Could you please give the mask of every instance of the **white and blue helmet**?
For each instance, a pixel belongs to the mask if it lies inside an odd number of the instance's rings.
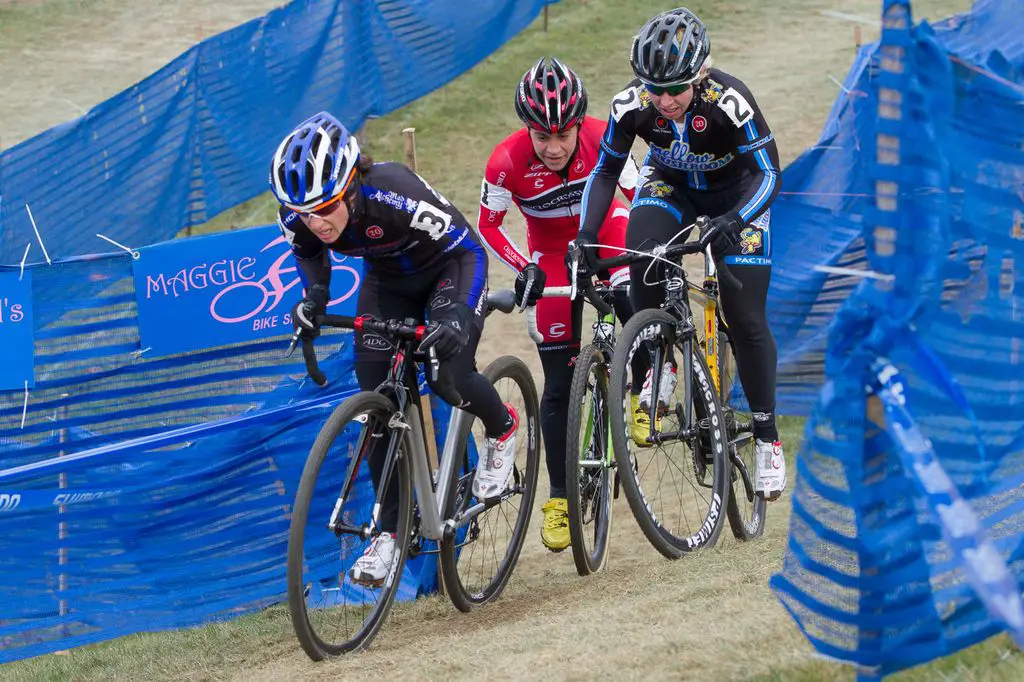
[[[270,175],[270,184],[278,201],[287,207],[300,212],[308,211],[342,194],[349,185],[357,169],[360,152],[357,140],[337,119],[327,112],[319,112],[300,124],[284,138],[274,154]]]

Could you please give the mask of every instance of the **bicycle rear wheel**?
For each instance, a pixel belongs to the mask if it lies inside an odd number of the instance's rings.
[[[721,397],[729,446],[729,454],[732,465],[731,488],[727,508],[727,515],[733,535],[738,539],[744,541],[755,539],[763,534],[767,508],[766,500],[754,493],[754,481],[756,462],[756,450],[752,428],[752,418],[749,412],[736,411],[729,406],[729,397],[736,372],[736,365],[731,346],[725,333],[719,333],[719,372],[721,384]]]
[[[378,393],[362,392],[350,397],[335,409],[322,428],[307,459],[296,496],[289,534],[287,565],[288,602],[295,634],[308,656],[317,661],[367,647],[379,631],[390,610],[398,590],[410,543],[413,497],[409,459],[403,455],[395,459],[390,475],[398,490],[398,523],[394,530],[395,552],[391,569],[378,587],[355,585],[348,574],[351,565],[369,549],[372,540],[382,532],[372,524],[373,507],[378,499],[371,481],[368,459],[371,451],[383,457],[393,430],[387,426],[396,409],[392,402]],[[333,530],[329,524],[335,512],[341,529]],[[382,480],[390,478],[386,471]]]
[[[477,458],[477,448],[482,448],[485,438],[483,425],[476,419],[466,425],[461,441],[466,444],[453,471],[444,515],[446,519],[473,517],[441,541],[440,555],[442,576],[448,596],[459,610],[468,611],[499,597],[510,577],[520,554],[528,529],[537,481],[539,457],[538,438],[539,408],[536,388],[530,370],[516,357],[503,356],[491,363],[482,374],[494,384],[502,401],[511,403],[518,412],[520,422],[516,441],[515,462],[509,488],[497,503],[484,508],[471,493]],[[469,440],[471,428],[474,438]]]
[[[724,521],[722,512],[728,497],[729,466],[721,407],[703,356],[697,347],[695,333],[677,336],[678,321],[665,311],[649,309],[635,314],[626,325],[617,342],[612,364],[610,398],[617,406],[611,411],[612,437],[619,478],[636,520],[652,545],[665,556],[674,560],[693,550],[716,544]],[[645,377],[632,375],[634,365],[653,368],[673,388],[662,405],[657,385],[652,402],[657,405],[652,425],[634,426],[631,396],[639,393]],[[662,368],[667,361],[676,368],[675,387]],[[644,410],[650,420],[652,410]]]
[[[566,475],[569,527],[574,561],[579,575],[584,576],[602,570],[606,561],[612,518],[612,492],[614,473],[614,459],[611,452],[608,406],[608,369],[605,353],[594,345],[588,345],[577,356],[569,400],[568,427],[566,446]]]

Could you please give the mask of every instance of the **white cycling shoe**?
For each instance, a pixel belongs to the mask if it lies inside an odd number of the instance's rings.
[[[354,563],[349,572],[349,577],[353,583],[368,587],[380,587],[384,582],[394,562],[396,545],[393,533],[383,532],[373,539],[360,558]]]
[[[675,367],[670,362],[666,362],[663,369],[660,380],[659,393],[659,408],[667,408],[670,404],[678,381]],[[650,410],[652,391],[652,370],[649,369],[642,387],[639,399],[640,407],[645,410]]]
[[[787,486],[786,463],[781,441],[768,442],[757,439],[755,443],[756,472],[755,477],[755,493],[766,500],[771,501],[778,499]]]
[[[476,471],[472,487],[472,493],[479,501],[486,501],[499,496],[505,492],[514,467],[516,438],[519,422],[518,413],[511,404],[507,403],[505,405],[513,422],[512,426],[507,433],[498,438],[487,438]]]

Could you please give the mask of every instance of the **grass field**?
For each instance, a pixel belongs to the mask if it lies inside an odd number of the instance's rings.
[[[329,680],[377,677],[424,679],[661,679],[799,681],[853,679],[851,670],[817,658],[766,585],[781,563],[789,514],[788,498],[771,506],[764,539],[741,545],[725,531],[716,549],[669,563],[645,543],[623,498],[616,503],[610,566],[600,575],[578,579],[569,553],[551,555],[539,543],[539,502],[517,572],[500,602],[465,616],[439,596],[399,605],[370,652],[344,660],[314,666],[297,647],[285,609],[279,607],[227,622],[179,632],[146,634],[0,667],[0,680]],[[59,100],[89,108],[173,58],[201,33],[207,35],[266,11],[276,3],[248,0],[219,7],[197,0],[133,2],[129,0],[0,0],[0,120],[7,145],[78,114]],[[646,0],[566,0],[551,8],[547,34],[539,21],[459,80],[387,117],[371,121],[362,132],[362,147],[380,160],[402,158],[401,128],[416,127],[420,172],[470,217],[475,218],[481,172],[493,145],[518,126],[511,104],[517,78],[540,54],[552,53],[571,64],[586,80],[594,114],[604,117],[610,97],[630,79],[626,53],[633,33],[645,19],[671,4]],[[829,10],[863,17],[864,40],[876,37],[879,0],[700,0],[689,5],[709,23],[717,65],[747,81],[774,130],[784,164],[814,143],[839,87],[854,53],[853,22],[822,15]],[[1024,680],[1024,658],[1002,636],[937,663],[893,677],[898,680]],[[516,318],[489,321],[480,355],[481,363],[506,352],[523,356],[541,379],[535,352]],[[202,227],[207,231],[272,221],[274,207],[265,194]],[[967,9],[968,0],[916,1],[915,16],[937,18]],[[801,437],[802,420],[785,418],[781,424],[791,460]],[[498,287],[511,284],[509,271],[495,265],[491,275]],[[521,240],[522,220],[510,214],[509,231]],[[545,472],[538,497],[545,500]],[[164,31],[151,30],[163,17]],[[140,31],[124,30],[133,21]]]

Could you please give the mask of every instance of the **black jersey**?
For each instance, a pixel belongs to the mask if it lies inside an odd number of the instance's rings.
[[[692,191],[735,195],[733,210],[745,224],[753,220],[769,207],[779,189],[779,159],[773,135],[749,90],[739,79],[717,69],[711,69],[709,75],[695,90],[693,100],[681,121],[671,121],[661,115],[651,101],[650,95],[638,79],[612,99],[611,113],[602,143],[602,151],[585,190],[582,209],[581,233],[594,239],[614,194],[615,182],[637,136],[650,146],[644,165],[659,169],[675,187]]]
[[[433,269],[452,259],[465,260],[470,267],[465,269],[470,276],[463,291],[471,308],[475,308],[485,287],[487,270],[486,252],[461,212],[408,167],[397,163],[377,163],[361,176],[359,190],[350,213],[349,222],[337,241],[326,245],[308,228],[297,213],[282,206],[279,211],[278,224],[297,258],[305,260],[320,258],[325,247],[344,254],[363,258],[369,267],[381,274],[401,276]]]

